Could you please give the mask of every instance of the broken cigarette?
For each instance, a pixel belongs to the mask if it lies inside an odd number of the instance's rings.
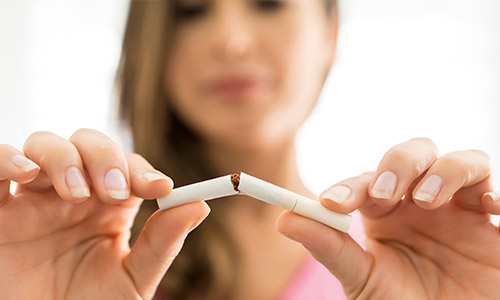
[[[157,199],[158,204],[160,209],[163,210],[180,205],[198,201],[202,201],[234,195],[239,193],[233,184],[231,178],[232,174],[188,185],[173,189],[169,195]]]
[[[322,206],[320,202],[313,200],[244,173],[240,175],[236,174],[229,175],[176,188],[168,195],[157,199],[159,207],[163,210],[176,206],[193,202],[209,200],[238,194],[247,195],[257,199],[283,208],[287,210],[311,219],[315,220],[340,231],[347,232],[352,222],[352,216],[333,212]]]

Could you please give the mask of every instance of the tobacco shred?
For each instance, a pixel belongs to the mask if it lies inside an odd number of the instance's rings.
[[[235,173],[236,174],[231,174],[231,181],[233,185],[234,190],[239,192],[238,188],[240,181],[240,175]]]

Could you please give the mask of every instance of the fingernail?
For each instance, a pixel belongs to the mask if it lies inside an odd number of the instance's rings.
[[[490,192],[485,194],[490,197],[492,197],[490,198],[494,201],[492,202],[500,202],[500,192]]]
[[[425,202],[432,202],[435,198],[441,189],[442,187],[442,180],[439,176],[435,175],[430,175],[424,182],[420,187],[415,193],[413,197],[414,199]]]
[[[76,198],[85,198],[90,197],[90,192],[87,184],[80,170],[76,167],[71,167],[65,172],[66,183],[69,189],[71,195]]]
[[[104,184],[106,191],[110,197],[115,199],[122,200],[128,199],[130,196],[130,192],[129,192],[127,183],[123,174],[119,169],[115,168],[107,172],[104,178]]]
[[[347,200],[351,194],[351,189],[345,186],[339,185],[340,186],[335,186],[330,189],[324,194],[322,198],[330,200],[336,203],[341,204],[347,201]]]
[[[396,174],[390,171],[386,171],[380,174],[375,183],[371,191],[371,195],[376,198],[383,199],[391,199],[394,193],[396,186],[397,182],[397,178]]]
[[[19,155],[15,155],[12,159],[12,163],[24,172],[26,173],[31,171],[35,169],[40,169],[40,167],[36,164],[30,160],[25,157],[26,156],[21,155],[17,154]]]
[[[168,178],[164,175],[156,172],[144,172],[142,176],[144,180],[148,182],[152,182],[158,180],[164,179]]]

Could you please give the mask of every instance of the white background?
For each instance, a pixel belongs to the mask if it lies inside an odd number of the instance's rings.
[[[341,24],[337,61],[313,115],[300,132],[298,140],[299,162],[304,179],[314,192],[319,192],[339,180],[376,168],[379,160],[391,146],[417,136],[431,137],[443,153],[472,148],[483,149],[492,155],[496,174],[500,169],[500,0],[426,0],[414,1],[392,0],[341,0]],[[100,130],[120,141],[124,148],[129,148],[126,138],[118,131],[113,104],[113,83],[128,4],[126,0],[43,0],[0,0],[0,143],[9,143],[21,149],[28,134],[40,130],[48,130],[68,138],[76,128],[88,127]]]

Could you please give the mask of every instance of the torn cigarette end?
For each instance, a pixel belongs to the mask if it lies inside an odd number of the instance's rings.
[[[162,210],[181,205],[197,201],[204,201],[229,196],[238,194],[240,192],[234,188],[231,175],[227,175],[220,177],[211,179],[175,188],[167,195],[159,198],[157,200],[159,206]],[[237,183],[239,185],[239,175]]]
[[[240,182],[240,174],[237,173],[231,174],[231,178],[230,176],[231,182],[233,185],[234,190],[239,192],[239,191],[238,187]]]

